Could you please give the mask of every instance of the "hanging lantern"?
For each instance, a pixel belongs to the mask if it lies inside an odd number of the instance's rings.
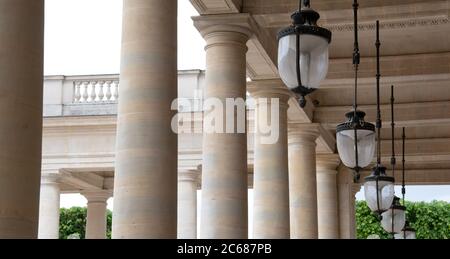
[[[406,220],[406,207],[405,207],[400,204],[400,198],[396,197],[395,197],[391,207],[387,211],[382,214],[382,217],[381,224],[384,230],[391,234],[394,234],[399,233],[404,229]]]
[[[365,194],[365,199],[371,211],[376,212],[380,214],[388,210],[391,206],[393,202],[394,198],[394,178],[386,175],[386,167],[375,167],[371,176],[365,178],[364,190]]]
[[[300,105],[303,109],[306,104],[305,96],[311,93],[319,87],[322,80],[325,79],[328,72],[329,58],[329,45],[333,34],[328,30],[317,25],[320,16],[317,12],[310,8],[310,0],[303,0],[303,10],[302,7],[302,1],[300,0],[299,6],[299,10],[292,15],[292,25],[281,30],[278,35],[279,44],[278,61],[278,67],[281,78],[288,88],[299,96],[300,100]]]
[[[337,126],[337,146],[340,157],[345,166],[350,168],[359,170],[360,168],[364,168],[370,165],[375,154],[376,140],[375,125],[364,121],[365,113],[361,111],[354,112],[350,112],[346,114],[347,122],[341,124]],[[355,136],[355,130],[356,132],[356,139]]]
[[[381,165],[381,130],[382,126],[380,102],[380,48],[379,21],[376,21],[376,40],[377,64],[376,86],[377,90],[377,118],[376,122],[377,136],[377,163],[373,171],[371,176],[365,178],[364,188],[366,201],[370,209],[374,212],[380,214],[388,210],[391,206],[394,199],[394,187],[395,179],[386,175],[386,168]]]
[[[353,169],[355,174],[354,177],[355,182],[359,182],[360,175],[359,173],[362,168],[369,166],[375,154],[376,138],[375,129],[375,125],[364,121],[366,113],[358,110],[358,74],[360,62],[360,57],[358,33],[358,1],[354,0],[353,6],[354,16],[354,44],[353,61],[355,77],[354,91],[353,110],[345,115],[347,119],[347,121],[337,126],[336,133],[337,147],[341,160],[345,166]]]
[[[400,233],[396,234],[395,235],[395,239],[416,239],[416,234],[415,229],[411,227],[408,221],[407,220],[405,226],[403,229]]]

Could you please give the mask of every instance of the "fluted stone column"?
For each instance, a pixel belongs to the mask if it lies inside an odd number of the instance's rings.
[[[110,191],[100,191],[96,192],[86,192],[81,194],[87,199],[87,211],[86,234],[85,239],[106,239],[107,223],[107,202],[111,195]]]
[[[46,173],[41,175],[40,201],[39,220],[39,224],[38,239],[59,239],[60,209],[60,179],[58,173]]]
[[[337,186],[337,168],[340,163],[339,155],[324,155],[317,157],[317,194],[318,216],[318,233],[320,239],[339,239],[339,220]]]
[[[247,133],[228,133],[205,132],[203,139],[202,203],[201,228],[201,238],[208,239],[238,239],[247,238],[248,215],[247,194],[248,190],[247,179]],[[207,42],[206,51],[206,74],[205,97],[207,102],[209,98],[217,98],[223,106],[222,114],[225,121],[225,104],[227,98],[246,98],[246,56],[247,48],[246,43],[249,37],[248,29],[238,26],[210,26],[201,32]],[[234,117],[236,125],[239,115],[235,112]],[[205,111],[205,117],[211,114]],[[225,122],[223,132],[227,126]]]
[[[339,167],[338,178],[338,184],[339,214],[340,236],[341,239],[356,239],[356,225],[355,220],[356,215],[355,205],[355,184],[353,182],[353,174],[351,170],[342,165]],[[359,189],[361,185],[356,185]]]
[[[250,90],[252,96],[255,100],[256,107],[255,124],[256,129],[255,134],[254,161],[254,184],[253,237],[256,239],[290,239],[289,207],[289,178],[288,155],[287,126],[287,117],[288,101],[290,97],[288,89],[283,85],[277,87],[275,82],[271,81],[257,84]],[[272,130],[265,132],[267,126],[271,126]]]
[[[0,5],[0,126],[0,238],[38,238],[39,199],[41,164],[43,86],[44,16],[44,0],[1,0]]]
[[[197,191],[199,187],[199,171],[180,171],[178,177],[178,239],[197,239]]]
[[[317,198],[316,163],[316,140],[319,135],[318,126],[313,124],[292,124],[289,130],[289,175],[290,197],[290,209],[291,239],[318,239]]]
[[[175,239],[177,235],[177,135],[172,131],[171,122],[175,114],[171,109],[171,104],[177,97],[177,0],[123,0],[123,27],[120,86],[120,96],[118,108],[118,122],[116,152],[116,173],[115,171],[113,238],[156,238]]]

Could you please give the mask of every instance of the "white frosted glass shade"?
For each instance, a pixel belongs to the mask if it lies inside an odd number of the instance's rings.
[[[405,232],[404,230],[400,232],[401,233],[395,234],[395,239],[416,239],[416,232],[407,230]]]
[[[371,210],[371,211],[375,212],[380,211],[387,211],[391,207],[394,197],[394,183],[389,181],[379,180],[378,183],[378,190],[376,184],[377,181],[366,181],[364,185],[365,201],[366,199],[367,204]],[[379,199],[379,206],[378,208],[377,196],[377,192]]]
[[[320,82],[325,79],[328,72],[329,60],[329,43],[327,39],[322,37],[308,34],[300,34],[300,65],[302,85],[307,88],[317,89],[320,85]],[[278,66],[280,76],[284,83],[291,89],[299,87],[297,78],[296,59],[296,45],[297,47],[296,33],[282,37],[279,41]]]
[[[359,129],[357,132],[358,160],[358,167],[364,168],[370,165],[375,154],[376,140],[374,131]],[[337,133],[337,146],[339,155],[342,161],[346,167],[352,168],[356,168],[355,147],[355,136],[353,128],[348,130],[344,130]]]
[[[388,232],[389,233],[400,233],[403,229],[405,225],[406,219],[406,211],[403,209],[389,209],[389,210],[383,213],[382,216],[381,224],[384,230]]]

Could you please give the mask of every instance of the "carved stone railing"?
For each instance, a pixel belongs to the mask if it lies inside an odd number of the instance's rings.
[[[119,97],[119,80],[97,80],[93,79],[95,80],[83,81],[82,80],[73,82],[74,88],[74,98],[73,103],[94,103],[117,102]]]
[[[110,75],[97,75],[75,76],[46,76],[44,79],[44,117],[73,116],[112,115],[117,114],[117,105],[119,101],[119,88],[120,86],[118,73]],[[198,70],[187,70],[185,71],[179,71],[178,83],[179,87],[179,96],[190,101],[192,103],[200,98],[197,93],[203,89],[204,79],[204,71]],[[199,111],[202,109],[192,106],[191,111]]]

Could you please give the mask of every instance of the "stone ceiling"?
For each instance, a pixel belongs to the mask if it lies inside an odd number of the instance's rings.
[[[389,110],[390,86],[395,84],[397,105],[396,116],[397,127],[407,126],[408,144],[407,146],[411,169],[437,169],[450,174],[450,6],[449,0],[361,0],[359,14],[360,43],[362,57],[360,72],[360,88],[359,101],[362,110],[367,112],[369,121],[375,121],[375,42],[375,21],[380,19],[381,27],[382,111],[385,128],[390,125],[390,114]],[[353,68],[351,59],[353,48],[353,23],[352,0],[311,0],[311,7],[321,14],[320,25],[333,31],[333,40],[330,46],[330,66],[328,76],[318,91],[311,95],[309,105],[304,111],[293,104],[289,112],[289,120],[295,121],[319,123],[333,135],[335,125],[343,121],[345,112],[351,109],[353,94]],[[250,83],[255,87],[263,80],[270,79],[277,80],[277,47],[276,34],[279,29],[290,24],[290,14],[297,8],[298,0],[191,0],[192,5],[200,12],[201,17],[194,17],[194,23],[199,30],[212,23],[223,23],[238,24],[249,28],[255,33],[248,44],[247,64],[248,76],[254,81]],[[387,128],[382,131],[383,140],[383,153],[386,158],[390,155],[389,140],[391,131]],[[400,127],[396,132],[397,150],[400,150]]]

